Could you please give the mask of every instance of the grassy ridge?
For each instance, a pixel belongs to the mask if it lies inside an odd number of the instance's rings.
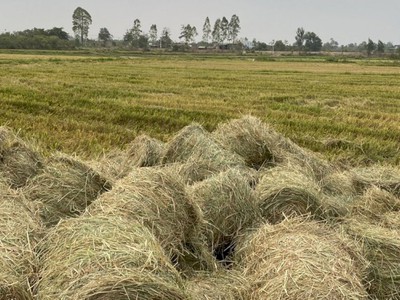
[[[219,122],[248,113],[258,116],[300,144],[334,158],[344,158],[355,162],[385,161],[395,164],[400,164],[400,67],[394,62],[386,60],[356,60],[337,63],[316,59],[291,61],[285,58],[272,61],[261,61],[240,57],[217,58],[185,55],[118,57],[16,54],[0,54],[0,123],[22,130],[23,134],[35,138],[48,150],[58,149],[68,152],[76,152],[89,156],[116,147],[121,147],[141,132],[166,140],[179,129],[195,120],[211,131]]]

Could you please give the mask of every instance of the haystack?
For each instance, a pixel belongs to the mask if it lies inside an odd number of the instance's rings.
[[[217,255],[232,246],[235,238],[241,233],[251,228],[261,221],[261,215],[253,191],[240,170],[235,169],[231,169],[194,185],[187,189],[189,195],[193,202],[197,203],[203,212],[205,221],[204,230],[205,236],[207,237],[210,250]]]
[[[327,197],[326,195],[322,194],[318,185],[314,180],[294,167],[283,166],[285,167],[276,167],[265,172],[255,190],[257,200],[263,215],[270,223],[274,224],[278,223],[287,217],[302,215],[310,215],[314,218],[320,220],[341,217],[347,214],[348,210],[345,202],[338,198]]]
[[[130,171],[137,167],[150,167],[160,165],[164,149],[164,144],[158,140],[145,135],[140,135],[134,139],[134,141],[128,145],[126,150],[115,150],[107,154],[99,160],[99,169],[110,177],[116,179],[122,178],[129,174]]]
[[[381,216],[392,211],[400,211],[400,198],[396,197],[391,193],[376,186],[372,186],[366,190],[362,196],[356,197],[352,205],[351,212],[354,217],[363,217],[368,219],[373,222],[380,222]]]
[[[54,225],[62,218],[77,216],[83,212],[89,204],[97,198],[102,193],[112,188],[110,183],[100,174],[88,165],[76,158],[60,154],[52,156],[41,174],[32,179],[24,190],[25,195],[29,200],[43,203],[42,215],[44,222],[48,225]]]
[[[240,166],[245,164],[243,158],[222,148],[201,125],[193,124],[184,128],[166,144],[165,152],[163,158],[163,163],[166,164],[179,162],[184,163],[188,161],[198,161],[204,163],[212,164],[213,168],[222,171],[235,166]]]
[[[170,263],[168,258],[151,232],[141,224],[137,222],[128,222],[123,218],[112,216],[96,216],[64,220],[51,230],[41,246],[41,268],[40,272],[41,280],[38,287],[38,298],[43,300],[64,299],[81,299],[100,300],[111,299],[115,300],[130,299],[188,299],[181,289],[183,285],[180,276]]]
[[[243,274],[250,284],[246,294],[246,299],[272,299],[369,299],[362,282],[365,277],[366,263],[362,256],[359,248],[350,240],[330,230],[323,225],[316,222],[296,218],[288,219],[277,225],[265,224],[238,244],[237,260],[239,265],[244,268]]]
[[[19,299],[17,300],[33,299],[33,285],[35,284],[37,263],[34,250],[42,230],[39,218],[33,209],[20,193],[12,190],[3,183],[0,183],[0,300]]]
[[[372,299],[400,299],[400,230],[396,229],[389,229],[372,223],[367,220],[352,218],[346,222],[345,229],[353,238],[362,242],[366,258],[371,264],[368,269],[369,273],[368,280],[370,284],[368,291]]]
[[[186,290],[191,297],[190,299],[203,300],[245,300],[244,293],[249,285],[249,283],[245,277],[238,271],[234,270],[224,270],[222,269],[213,273],[207,272],[198,272],[185,283]]]
[[[180,256],[185,250],[185,244],[189,243],[198,236],[199,231],[202,218],[201,213],[197,205],[190,201],[185,191],[185,186],[181,178],[174,173],[162,168],[137,168],[127,176],[116,183],[112,191],[104,194],[88,208],[87,214],[94,215],[117,215],[125,218],[127,222],[139,220],[145,224],[159,240],[162,245],[171,258]]]
[[[235,119],[228,122],[220,124],[213,133],[212,136],[228,150],[233,152],[243,157],[247,165],[256,169],[258,169],[262,166],[270,165],[274,163],[274,158],[269,148],[279,139],[279,135],[271,128],[257,118],[252,116],[245,116],[239,119]]]
[[[1,126],[0,129],[0,176],[4,177],[12,188],[18,188],[24,186],[29,178],[33,177],[39,173],[43,166],[43,160],[40,154],[31,146],[26,143],[15,134],[9,128]]]

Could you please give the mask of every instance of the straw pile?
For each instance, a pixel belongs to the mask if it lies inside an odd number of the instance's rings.
[[[178,256],[184,249],[184,245],[190,242],[192,238],[197,236],[202,217],[198,207],[190,201],[186,193],[184,184],[180,177],[173,173],[163,168],[138,168],[133,171],[127,176],[116,183],[112,191],[104,194],[88,208],[87,214],[96,215],[117,215],[125,218],[127,222],[139,220],[145,224],[155,235],[171,257]]]
[[[41,254],[42,266],[40,274],[42,278],[38,287],[38,298],[43,300],[64,299],[89,299],[94,300],[117,299],[188,299],[181,289],[182,282],[178,273],[170,263],[159,244],[150,231],[138,222],[128,222],[124,219],[113,216],[106,217],[86,217],[64,220],[51,230],[41,246]]]
[[[4,184],[0,182],[0,299],[5,300],[14,299],[29,300],[33,299],[33,286],[36,275],[36,271],[37,263],[34,251],[41,230],[41,226],[38,218],[32,208],[20,193],[12,190]]]
[[[213,137],[219,142],[228,150],[233,152],[243,157],[247,165],[256,169],[258,169],[265,165],[270,165],[273,161],[273,155],[268,147],[274,144],[278,138],[278,134],[259,119],[252,116],[244,116],[244,118],[232,120],[226,123],[220,124],[213,133]]]
[[[111,185],[103,176],[80,160],[64,155],[54,155],[49,161],[42,173],[31,180],[24,190],[25,194],[29,200],[39,202],[43,204],[43,208],[41,214],[44,221],[47,225],[54,225],[62,218],[77,216],[83,212],[90,203],[94,200],[102,193],[112,188]]]
[[[160,165],[164,149],[164,144],[158,140],[145,135],[141,135],[137,137],[128,145],[126,150],[112,151],[100,159],[100,163],[98,165],[100,170],[111,178],[118,179],[122,178],[129,174],[130,171],[137,167],[150,167]]]
[[[197,124],[192,124],[184,128],[167,143],[163,159],[164,164],[174,163],[178,162],[183,163],[190,161],[196,161],[196,162],[212,164],[213,168],[222,171],[232,167],[244,165],[244,161],[241,157],[222,148],[203,127]]]
[[[12,188],[18,188],[24,186],[29,178],[33,177],[39,173],[43,166],[42,158],[38,152],[32,149],[34,148],[23,141],[12,132],[12,130],[6,127],[0,126],[0,176],[4,177]]]
[[[240,266],[244,268],[243,274],[250,284],[246,294],[246,299],[333,299],[369,299],[363,285],[366,263],[362,257],[359,249],[349,240],[318,223],[299,219],[288,219],[277,225],[266,224],[239,243],[237,256]]]
[[[361,193],[366,189],[374,185],[390,192],[400,197],[400,170],[398,167],[388,166],[383,166],[377,165],[372,167],[356,168],[352,169],[353,175],[352,181],[357,190]]]
[[[249,298],[244,297],[244,293],[249,285],[247,280],[239,271],[233,270],[226,271],[222,269],[214,273],[204,272],[197,272],[196,275],[186,282],[186,290],[191,297],[191,299],[202,300],[244,300]]]
[[[396,229],[390,229],[377,225],[371,223],[366,220],[358,219],[352,219],[347,221],[345,225],[346,231],[354,238],[362,242],[366,258],[371,264],[370,268],[368,269],[369,273],[368,279],[370,283],[368,291],[373,299],[400,299],[400,230]]]
[[[379,222],[381,216],[388,212],[395,211],[400,211],[400,198],[396,197],[391,193],[380,188],[375,186],[372,186],[366,190],[362,196],[357,197],[352,205],[352,215],[355,217],[363,217],[373,221]]]
[[[234,240],[240,233],[253,227],[261,218],[260,212],[255,199],[253,192],[245,178],[239,170],[235,169],[230,169],[190,187],[188,191],[190,198],[199,205],[204,215],[205,222],[204,231],[206,237],[207,237],[210,250],[214,253],[223,251],[233,245]]]
[[[318,185],[313,179],[293,167],[282,166],[284,167],[276,167],[265,172],[259,183],[255,189],[256,197],[263,215],[270,223],[274,224],[278,223],[288,217],[302,215],[310,215],[314,218],[320,220],[339,217],[347,214],[347,209],[345,204],[341,200],[328,197],[322,194]]]

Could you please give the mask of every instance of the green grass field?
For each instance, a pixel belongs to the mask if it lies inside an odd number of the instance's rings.
[[[165,141],[184,126],[194,121],[202,124],[209,130],[213,130],[219,122],[246,114],[251,114],[259,117],[302,146],[321,153],[332,159],[342,159],[354,164],[377,162],[400,164],[400,65],[397,61],[350,59],[340,62],[334,62],[322,57],[305,58],[295,57],[271,58],[244,56],[167,55],[117,55],[94,54],[38,53],[0,53],[0,123],[21,131],[21,136],[35,139],[46,151],[61,150],[68,153],[75,152],[86,157],[95,155],[113,148],[121,148],[142,132]]]

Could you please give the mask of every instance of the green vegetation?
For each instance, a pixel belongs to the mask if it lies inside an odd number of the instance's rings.
[[[74,55],[34,54],[0,54],[0,123],[21,131],[22,136],[35,138],[47,151],[57,150],[89,156],[114,148],[121,148],[142,132],[165,141],[184,126],[194,121],[201,123],[207,130],[212,130],[221,122],[245,114],[254,114],[301,145],[326,155],[332,159],[345,159],[355,164],[383,161],[399,165],[400,117],[400,66],[397,61],[380,59],[368,60],[360,59],[332,60],[321,57],[280,57],[264,61],[261,56],[250,56],[152,55],[127,54],[118,56],[114,53],[110,55],[85,55],[81,52]]]

